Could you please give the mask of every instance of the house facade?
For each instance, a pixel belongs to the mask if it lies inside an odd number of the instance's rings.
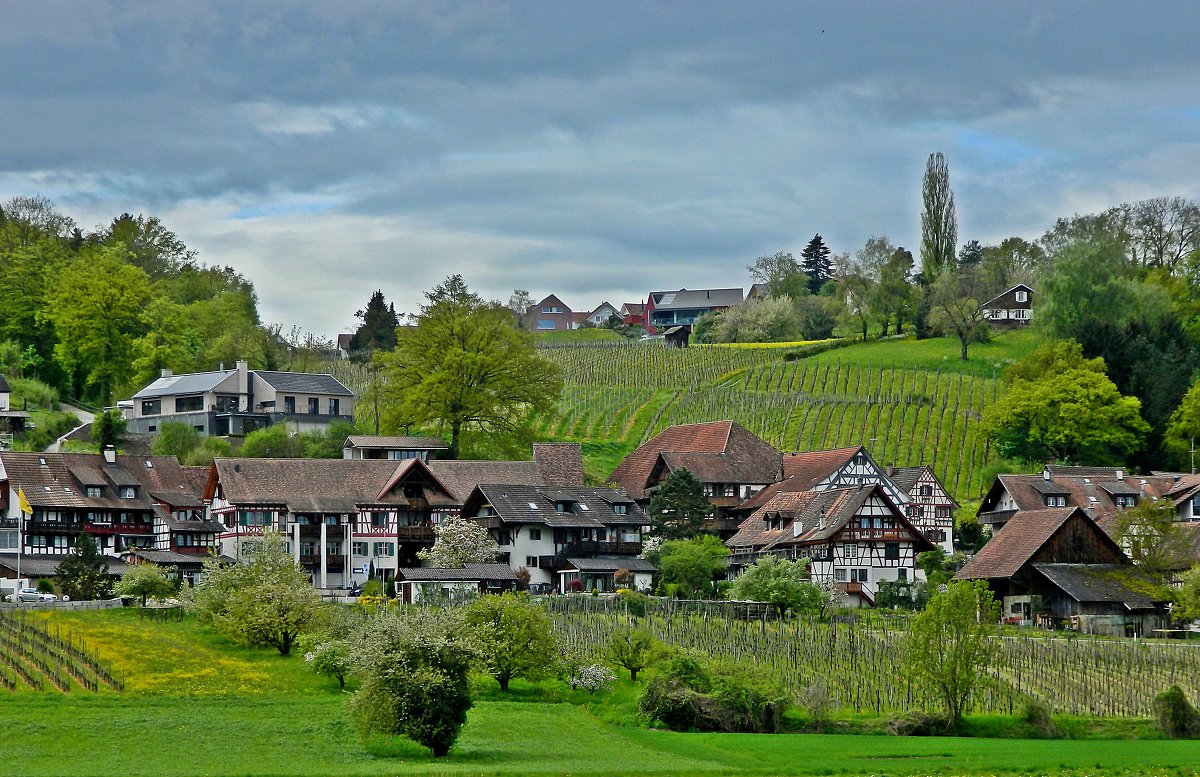
[[[629,326],[638,326],[644,328],[645,324],[644,310],[645,306],[643,303],[623,303],[618,313],[621,318],[623,323]]]
[[[886,467],[885,475],[908,499],[905,509],[908,519],[933,543],[940,546],[948,553],[953,553],[954,511],[960,506],[949,494],[930,466],[913,467]]]
[[[535,323],[535,330],[539,332],[558,331],[566,331],[574,328],[574,319],[572,310],[555,295],[551,294],[534,305],[532,310]]]
[[[781,478],[783,455],[771,445],[732,420],[673,426],[660,433],[627,456],[609,477],[609,482],[624,491],[640,505],[646,507],[658,485],[675,471],[685,468],[701,482],[714,511],[706,530],[728,538],[735,532],[740,521],[732,512],[742,503]]]
[[[384,436],[350,435],[343,444],[343,459],[383,459],[399,461],[411,458],[418,458],[426,462],[449,449],[449,445],[442,438],[403,436]]]
[[[165,422],[183,423],[206,435],[239,436],[276,423],[286,423],[293,432],[323,429],[335,419],[353,423],[355,395],[333,376],[325,375],[247,369],[247,362],[239,360],[233,370],[177,375],[166,369],[159,378],[134,395],[127,419],[128,431],[139,434],[155,434]]]
[[[1008,289],[985,303],[982,309],[983,317],[991,326],[999,328],[1013,328],[1026,327],[1030,324],[1034,292],[1030,286],[1019,284]]]
[[[590,312],[585,314],[581,323],[585,323],[597,327],[603,327],[614,317],[622,318],[617,308],[606,301]]]
[[[565,591],[570,579],[579,578],[593,590],[613,591],[615,570],[638,567],[644,588],[648,588],[653,569],[638,558],[649,522],[644,512],[630,496],[618,489],[550,486],[528,486],[481,484],[471,494],[464,505],[462,515],[484,526],[500,548],[501,560],[515,570],[525,567],[532,589]],[[605,563],[592,563],[596,559],[603,559]]]
[[[643,310],[644,326],[647,332],[654,334],[661,330],[680,325],[692,325],[703,313],[720,311],[739,304],[743,301],[743,292],[741,288],[691,290],[683,289],[675,291],[657,291],[649,293]]]
[[[935,546],[910,522],[879,483],[814,491],[778,493],[742,522],[738,532],[725,542],[731,550],[730,569],[735,575],[765,555],[774,555],[789,559],[808,558],[813,579],[832,582],[843,593],[845,606],[873,606],[882,582],[913,582],[923,579],[923,573],[916,563],[917,555]]]

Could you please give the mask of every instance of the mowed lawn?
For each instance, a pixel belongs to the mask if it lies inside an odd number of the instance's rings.
[[[1030,353],[1038,344],[1035,333],[1026,330],[998,331],[993,332],[990,342],[971,344],[968,349],[968,362],[963,362],[960,357],[960,342],[955,338],[943,337],[920,340],[915,339],[870,341],[828,351],[803,359],[810,364],[840,363],[847,366],[908,369],[941,369],[945,372],[970,374],[982,377],[1000,376],[1006,367]]]
[[[407,774],[768,775],[875,774],[908,775],[1077,774],[1191,774],[1200,772],[1200,743],[1147,740],[1089,740],[1085,741],[894,737],[881,735],[740,735],[683,734],[645,729],[632,712],[638,690],[624,681],[609,695],[574,692],[553,681],[541,686],[518,682],[510,697],[499,694],[490,678],[479,680],[481,694],[458,743],[446,759],[433,759],[425,749],[402,739],[361,740],[347,719],[344,694],[333,680],[308,672],[300,655],[281,658],[273,651],[235,646],[189,619],[174,624],[143,621],[132,610],[41,614],[64,631],[87,638],[102,656],[124,668],[129,689],[125,694],[0,692],[0,775],[11,777],[57,775],[398,775]]]

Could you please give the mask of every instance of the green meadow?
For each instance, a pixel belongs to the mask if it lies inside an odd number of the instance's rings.
[[[447,758],[435,760],[427,751],[402,739],[361,740],[348,721],[336,681],[307,672],[302,658],[233,645],[191,620],[164,623],[141,620],[133,610],[40,614],[54,627],[86,642],[125,676],[127,691],[1,692],[0,723],[5,745],[0,750],[0,775],[147,775],[653,774],[776,775],[882,774],[895,775],[1087,774],[1192,774],[1200,770],[1200,742],[1129,739],[1028,740],[1003,738],[897,737],[879,733],[754,735],[675,733],[650,729],[636,715],[638,687],[624,681],[610,691],[591,695],[549,680],[536,684],[517,682],[510,694],[501,694],[489,678],[476,678],[477,701],[459,741]],[[1065,726],[1076,737],[1096,736],[1100,727],[1114,736],[1155,736],[1144,720],[1129,727],[1079,719]],[[971,721],[978,733],[1011,733],[1015,719],[991,716]],[[869,721],[850,717],[830,724],[851,731],[873,730]]]

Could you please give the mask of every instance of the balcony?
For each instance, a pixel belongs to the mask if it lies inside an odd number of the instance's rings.
[[[111,523],[105,524],[87,523],[82,530],[89,534],[102,535],[114,535],[118,534],[135,535],[146,535],[153,534],[153,525],[149,523]]]
[[[299,562],[301,566],[308,568],[319,569],[321,564],[321,556],[318,554],[301,554]],[[326,555],[326,567],[327,571],[340,571],[344,568],[345,560],[344,556],[340,555]]]
[[[857,595],[861,597],[871,605],[875,604],[875,598],[871,591],[861,582],[845,582],[836,584],[838,589],[849,595]]]
[[[432,526],[401,526],[396,529],[396,536],[398,540],[407,541],[432,541],[437,537]]]
[[[82,531],[85,525],[83,522],[51,521],[43,521],[29,520],[24,523],[25,531],[29,533],[63,532],[78,533]]]
[[[1007,523],[1018,510],[1005,510],[982,512],[978,514],[978,519],[981,524],[992,526]]]
[[[577,557],[606,556],[622,556],[637,557],[642,551],[642,542],[616,542],[582,541],[569,544],[556,552],[553,556],[539,556],[539,568],[554,568],[558,566],[568,558]]]

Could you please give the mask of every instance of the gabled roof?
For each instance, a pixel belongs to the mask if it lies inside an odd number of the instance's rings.
[[[203,562],[208,556],[200,554],[188,554],[171,551],[156,550],[137,548],[131,548],[129,552],[130,557],[143,560],[161,566],[173,565],[185,569],[197,569],[203,566]]]
[[[347,438],[342,448],[388,449],[397,450],[445,450],[449,448],[449,444],[441,438],[414,436],[384,436],[352,435]]]
[[[40,577],[49,577],[55,575],[59,563],[66,558],[66,554],[55,555],[45,554],[21,554],[20,559],[21,572],[23,576]],[[112,576],[118,576],[124,573],[128,568],[128,564],[122,560],[112,556],[103,555],[102,558],[107,568],[107,575]],[[17,555],[10,553],[0,554],[0,566],[15,573],[17,564]]]
[[[783,477],[794,479],[799,486],[805,489],[809,489],[818,485],[851,461],[858,452],[865,450],[862,445],[842,448],[793,454],[783,457]]]
[[[602,488],[579,487],[567,489],[556,487],[488,484],[480,484],[467,499],[463,511],[465,515],[476,516],[483,504],[489,504],[503,522],[519,524],[542,524],[555,528],[597,528],[616,525],[648,525],[649,520],[643,511],[621,490]],[[626,514],[616,514],[614,504],[623,504]],[[565,505],[562,512],[556,511],[556,503]]]
[[[1044,508],[1046,496],[1065,496],[1069,506],[1078,506],[1089,510],[1093,518],[1117,512],[1118,508],[1114,500],[1115,496],[1136,496],[1159,497],[1178,490],[1179,484],[1174,475],[1125,475],[1120,481],[1115,477],[1119,470],[1111,468],[1072,468],[1073,474],[1054,474],[1059,468],[1051,468],[1051,480],[1045,480],[1043,474],[1021,475],[1003,474],[998,476],[980,504],[980,513],[994,511],[1002,493],[1007,492],[1020,510],[1035,510]]]
[[[533,462],[537,464],[545,483],[564,486],[582,486],[584,482],[582,451],[580,443],[565,443],[539,442],[533,444]]]
[[[732,420],[673,426],[660,433],[627,456],[607,479],[622,488],[634,499],[647,499],[646,489],[652,485],[649,481],[661,453],[724,453],[740,464],[758,461],[778,471],[783,454]],[[764,480],[747,482],[769,482],[775,480],[777,476]]]
[[[80,454],[1,452],[0,457],[7,478],[14,488],[21,487],[32,506],[47,508],[82,508],[150,510],[152,499],[158,499],[175,506],[196,505],[199,501],[192,482],[174,457],[166,456],[143,457],[118,455],[114,464],[108,464],[101,454]],[[134,498],[121,498],[117,490],[122,486],[138,486]],[[101,497],[87,497],[87,486],[101,486]]]
[[[1111,538],[1079,507],[1066,507],[1034,510],[1020,510],[973,556],[955,576],[956,579],[988,579],[1013,577],[1070,520],[1077,518],[1093,528],[1097,537],[1114,551],[1119,558],[1124,554]]]
[[[1017,284],[999,293],[984,303],[983,307],[986,307],[997,300],[1011,292],[1019,289],[1023,289],[1033,295],[1034,290],[1026,284]]]
[[[513,570],[507,564],[494,563],[490,564],[468,564],[460,568],[439,568],[435,567],[413,568],[401,568],[397,570],[397,578],[414,582],[473,582],[495,580],[516,582],[517,578]]]
[[[429,463],[430,471],[455,495],[460,505],[480,483],[498,483],[529,486],[546,484],[547,480],[537,462],[531,461],[482,461],[460,460],[438,460]]]
[[[157,379],[133,395],[133,399],[147,399],[156,397],[189,394],[200,394],[214,390],[222,381],[237,373],[234,369],[217,371],[164,376]]]
[[[354,504],[409,504],[403,495],[379,494],[383,485],[397,469],[397,462],[384,460],[247,458],[217,458],[213,465],[225,499],[233,505],[284,505],[296,512],[356,512]],[[419,460],[406,460],[405,465]]]
[[[559,298],[554,294],[550,294],[535,304],[536,307],[547,306],[558,306],[563,308],[564,312],[569,312],[570,308]]]
[[[708,289],[668,291],[661,291],[651,292],[650,297],[653,301],[656,310],[671,310],[704,309],[715,307],[730,307],[740,304],[743,300],[743,290],[739,288]]]
[[[659,458],[671,473],[685,468],[702,483],[749,484],[766,484],[773,483],[779,475],[779,464],[777,459],[757,458],[741,458],[724,453],[662,452]]]
[[[643,311],[644,307],[644,303],[623,303],[619,312],[628,315],[640,315]]]
[[[559,569],[602,574],[612,573],[620,569],[624,569],[630,572],[654,573],[658,569],[648,560],[636,557],[625,557],[623,558],[568,558]]]
[[[353,397],[354,393],[332,375],[275,371],[255,370],[250,372],[256,380],[261,380],[280,392],[291,392],[309,394],[322,394]]]
[[[1133,611],[1154,610],[1166,602],[1149,596],[1143,592],[1155,588],[1155,582],[1130,565],[1112,564],[1079,564],[1037,563],[1032,566],[1068,596],[1080,603],[1118,603]],[[1130,587],[1129,582],[1140,583],[1137,590]]]

